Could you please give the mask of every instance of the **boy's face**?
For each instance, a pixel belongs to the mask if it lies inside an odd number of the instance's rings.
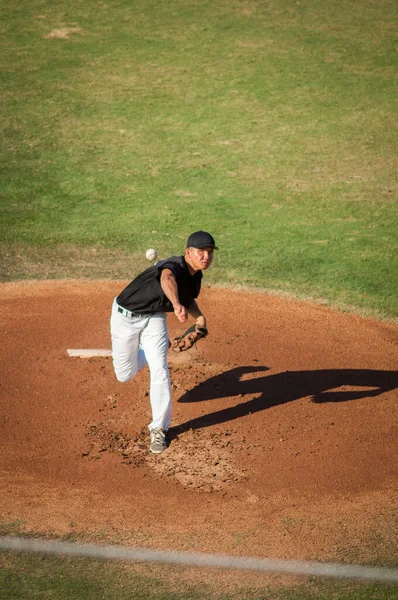
[[[191,247],[186,249],[186,253],[185,256],[189,265],[196,271],[205,270],[209,268],[213,260],[214,248],[210,247],[200,248],[195,248]]]

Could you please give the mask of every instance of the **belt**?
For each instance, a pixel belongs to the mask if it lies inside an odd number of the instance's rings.
[[[140,316],[133,313],[133,312],[121,307],[118,304],[117,308],[118,312],[122,314],[123,316],[131,318],[135,316]]]

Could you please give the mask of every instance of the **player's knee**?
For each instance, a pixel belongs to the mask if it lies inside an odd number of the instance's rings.
[[[113,366],[116,378],[119,382],[124,383],[130,381],[134,377],[137,372],[136,366],[130,360],[126,360],[122,358],[116,357],[118,356],[113,356]]]
[[[116,377],[119,382],[124,383],[130,381],[134,376],[136,372],[136,371],[131,368],[121,367],[116,366],[118,365],[114,365],[114,369]]]
[[[163,366],[159,367],[151,370],[151,383],[157,385],[155,384],[162,385],[168,385],[170,382],[170,377],[168,369]]]
[[[117,380],[122,383],[128,382],[132,377],[130,374],[115,372]]]

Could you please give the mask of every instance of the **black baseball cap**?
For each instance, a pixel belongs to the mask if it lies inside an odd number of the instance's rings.
[[[191,247],[198,248],[203,248],[210,247],[218,250],[218,247],[216,246],[214,238],[208,233],[200,230],[191,234],[188,238],[186,246],[187,248]]]

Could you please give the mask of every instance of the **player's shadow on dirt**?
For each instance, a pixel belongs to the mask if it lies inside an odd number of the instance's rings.
[[[178,403],[206,401],[219,398],[253,395],[252,399],[244,401],[227,408],[198,417],[171,429],[171,433],[178,434],[190,429],[197,429],[234,420],[265,409],[303,398],[309,397],[315,403],[351,401],[367,397],[375,397],[398,387],[398,371],[386,371],[351,369],[292,371],[258,377],[242,378],[252,373],[266,372],[270,369],[265,366],[242,366],[226,371],[199,384],[180,397]],[[344,387],[356,387],[361,389],[344,391]]]

